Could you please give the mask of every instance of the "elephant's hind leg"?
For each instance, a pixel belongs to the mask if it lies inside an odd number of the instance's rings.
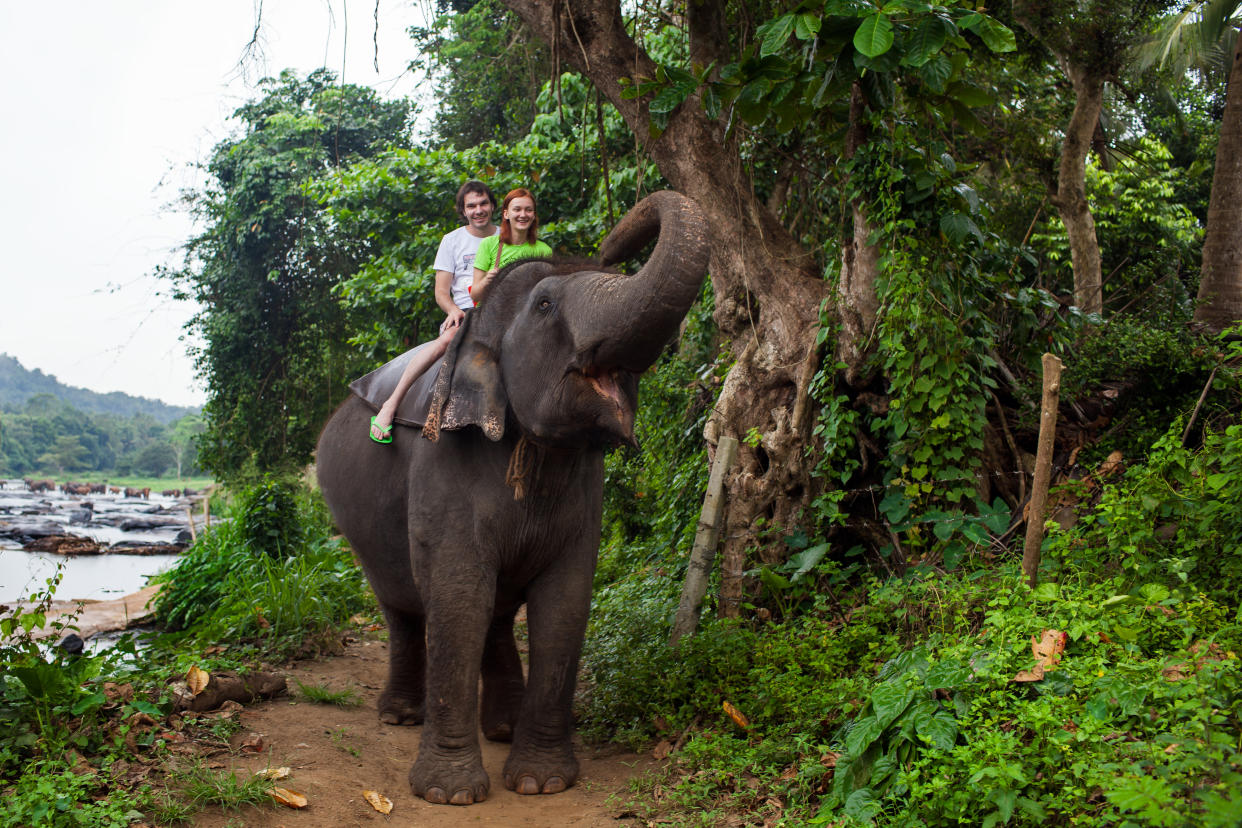
[[[513,633],[514,613],[495,618],[489,629],[485,647],[481,672],[482,680],[481,725],[485,738],[498,742],[511,742],[516,728],[525,687],[522,666]]]
[[[421,615],[402,612],[385,607],[384,612],[388,624],[389,638],[389,674],[386,686],[378,700],[379,719],[382,723],[397,725],[417,725],[423,723],[425,706],[425,663],[426,659],[425,620]]]

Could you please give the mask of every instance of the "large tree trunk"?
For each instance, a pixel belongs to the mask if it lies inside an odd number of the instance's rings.
[[[1242,31],[1235,43],[1220,133],[1209,205],[1201,268],[1201,279],[1194,319],[1216,332],[1242,321]]]
[[[1102,108],[1104,81],[1117,71],[1133,21],[1107,4],[1099,3],[1059,6],[1036,0],[1012,0],[1013,18],[1056,56],[1066,77],[1070,80],[1075,95],[1074,110],[1066,127],[1059,165],[1057,191],[1053,199],[1067,231],[1073,271],[1075,304],[1085,312],[1103,312],[1101,259],[1094,221],[1085,193],[1085,170],[1087,157],[1093,145]]]
[[[1099,313],[1103,310],[1102,293],[1101,257],[1093,218],[1085,191],[1085,172],[1087,156],[1091,149],[1103,102],[1103,78],[1094,74],[1086,67],[1070,63],[1065,70],[1075,90],[1075,105],[1063,142],[1058,178],[1058,187],[1055,203],[1066,229],[1070,246],[1073,271],[1075,304],[1085,313]]]
[[[879,251],[868,242],[872,228],[862,203],[856,199],[851,203],[852,235],[842,240],[842,260],[838,286],[839,312],[838,353],[847,366],[846,380],[855,386],[863,382],[862,371],[872,338],[879,306],[876,285],[879,269]],[[868,138],[864,119],[865,101],[859,82],[855,82],[851,91],[845,158],[851,159]]]
[[[696,98],[687,101],[672,114],[665,131],[653,138],[646,99],[622,99],[620,78],[651,79],[656,66],[626,32],[617,0],[505,0],[544,41],[558,44],[563,59],[592,81],[620,113],[673,188],[697,201],[707,214],[712,236],[711,275],[716,297],[715,319],[722,335],[731,341],[736,361],[726,379],[706,436],[712,445],[724,433],[740,439],[739,459],[729,476],[723,567],[728,589],[722,597],[722,612],[735,615],[740,599],[739,585],[747,548],[756,547],[759,525],[789,526],[812,498],[812,483],[803,453],[809,430],[807,387],[815,369],[815,344],[819,307],[827,292],[810,252],[802,248],[756,195],[734,138],[727,138],[722,123],[707,118]],[[726,28],[708,3],[690,7],[691,54],[702,60],[721,53]],[[758,446],[744,441],[758,433]]]

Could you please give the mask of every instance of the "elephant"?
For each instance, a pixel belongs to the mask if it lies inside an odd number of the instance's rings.
[[[392,445],[368,439],[368,419],[375,409],[353,395],[334,412],[319,438],[316,463],[319,486],[338,528],[350,543],[380,603],[389,631],[389,677],[377,703],[382,723],[423,725],[417,758],[408,775],[412,792],[432,803],[466,805],[485,800],[490,790],[477,735],[512,743],[503,773],[505,786],[519,794],[556,794],[575,784],[580,769],[572,745],[572,703],[600,541],[605,451],[633,443],[639,377],[678,335],[680,323],[699,294],[709,258],[708,228],[698,204],[675,192],[661,191],[639,202],[602,242],[600,264],[540,259],[516,261],[499,273],[485,302],[469,311],[438,367],[421,430],[397,428]],[[523,603],[528,611],[529,663],[525,680],[514,636],[515,615]],[[609,266],[637,255],[654,236],[656,243],[647,261],[631,276]]]

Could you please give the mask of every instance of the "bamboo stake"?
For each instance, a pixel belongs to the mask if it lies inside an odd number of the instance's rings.
[[[710,476],[679,605],[669,641],[669,646],[676,646],[681,638],[694,632],[697,626],[700,606],[705,595],[719,537],[719,526],[724,505],[723,490],[724,476],[736,455],[738,443],[735,438],[721,435]]]
[[[1022,563],[1022,570],[1032,588],[1036,585],[1044,532],[1045,510],[1050,483],[1062,367],[1062,360],[1049,353],[1045,353],[1042,358],[1043,381],[1038,448],[1032,484],[1032,492],[1027,513],[1027,525]]]

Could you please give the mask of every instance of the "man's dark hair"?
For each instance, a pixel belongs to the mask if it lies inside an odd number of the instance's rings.
[[[475,193],[486,195],[494,209],[497,203],[495,196],[486,184],[477,180],[468,180],[459,189],[457,193],[455,203],[458,216],[465,222],[466,218],[464,214],[464,206],[465,199],[468,194]]]

